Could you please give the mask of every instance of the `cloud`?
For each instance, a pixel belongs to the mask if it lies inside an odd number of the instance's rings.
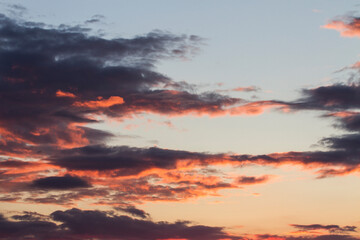
[[[354,236],[346,235],[335,234],[315,236],[289,236],[283,235],[285,236],[279,235],[264,234],[262,235],[257,235],[251,238],[246,238],[244,239],[251,240],[359,240],[360,238]]]
[[[273,165],[290,164],[304,166],[312,166],[315,168],[325,168],[331,166],[358,168],[360,161],[358,156],[359,148],[358,146],[359,138],[357,134],[339,137],[325,138],[320,142],[330,149],[327,151],[315,151],[293,152],[273,153],[265,155],[229,154],[224,153],[214,154],[203,152],[196,152],[166,149],[156,147],[146,148],[139,148],[124,146],[114,146],[110,147],[103,145],[95,145],[78,148],[63,150],[50,157],[48,163],[68,170],[101,171],[111,171],[113,176],[133,176],[153,169],[174,170],[184,168],[190,169],[201,166],[220,165],[233,165],[237,166],[250,164],[269,165]],[[244,177],[239,179],[240,182],[265,181],[269,178],[264,176],[259,178]]]
[[[344,112],[337,112],[325,115],[325,117],[336,117],[338,124],[334,125],[337,127],[343,129],[347,131],[354,132],[360,132],[360,113],[356,112],[342,111]]]
[[[283,103],[288,108],[296,110],[316,110],[337,111],[349,110],[353,109],[360,108],[360,83],[356,83],[346,84],[338,83],[333,85],[325,86],[321,86],[316,88],[310,89],[303,89],[302,93],[304,97],[296,101],[291,102]]]
[[[49,217],[54,221],[42,221],[30,218],[26,218],[26,220],[14,221],[10,221],[1,216],[0,221],[0,238],[24,239],[29,235],[37,239],[61,239],[70,240],[99,238],[104,239],[114,239],[123,240],[127,239],[138,240],[146,239],[150,240],[163,239],[176,239],[199,240],[238,239],[226,233],[222,227],[213,227],[202,225],[195,225],[185,221],[180,221],[172,223],[166,222],[154,222],[150,220],[142,220],[136,219],[126,216],[113,215],[107,212],[92,210],[82,210],[74,208],[66,211],[54,211]]]
[[[211,227],[200,225],[189,226],[189,223],[185,222],[177,222],[173,223],[163,222],[158,223],[144,220],[139,220],[124,216],[109,216],[105,213],[100,211],[84,211],[77,209],[73,209],[65,211],[57,211],[52,213],[51,215],[53,219],[62,223],[61,226],[64,228],[68,228],[72,233],[80,236],[89,235],[102,238],[112,238],[117,237],[120,239],[148,239],[150,240],[172,238],[183,238],[191,240],[213,239],[228,238],[229,236],[223,232],[223,229],[218,227]]]
[[[356,153],[360,151],[360,134],[346,134],[348,135],[343,135],[339,137],[333,137],[323,138],[321,141],[322,144],[333,149],[337,149],[344,150],[347,152],[351,153],[352,152]]]
[[[15,220],[26,221],[34,221],[49,220],[49,217],[45,215],[37,213],[38,212],[25,211],[24,210],[22,215],[14,215],[10,217]]]
[[[27,236],[35,236],[40,239],[48,239],[55,238],[56,234],[58,228],[55,223],[47,221],[32,220],[30,221],[10,221],[6,219],[0,214],[0,238],[5,239],[23,239]]]
[[[215,165],[245,166],[249,164],[270,165],[274,166],[289,164],[315,169],[319,177],[347,174],[358,171],[360,162],[357,148],[359,139],[356,134],[325,138],[320,142],[328,149],[323,151],[273,153],[261,155],[197,152],[157,148],[139,148],[128,146],[105,146],[107,139],[117,136],[109,132],[90,128],[87,124],[100,122],[101,117],[121,120],[143,113],[160,114],[168,116],[195,115],[221,116],[226,115],[257,115],[269,109],[279,108],[285,110],[323,110],[331,113],[350,111],[359,107],[359,84],[338,84],[303,90],[303,98],[290,102],[272,100],[251,102],[213,92],[196,93],[196,86],[183,82],[176,82],[155,70],[156,65],[161,59],[180,58],[192,55],[202,40],[196,36],[177,35],[158,31],[128,39],[123,38],[111,39],[88,35],[85,29],[68,26],[52,27],[37,23],[22,23],[1,15],[0,20],[0,95],[0,154],[14,160],[0,160],[3,201],[11,201],[62,204],[69,205],[90,197],[96,204],[114,205],[120,198],[122,204],[127,205],[151,201],[179,201],[208,195],[217,196],[220,189],[237,188],[241,185],[266,183],[270,176],[253,177],[249,176],[230,177],[201,172],[200,168],[206,168]],[[339,119],[342,128],[357,131],[357,120],[354,114]],[[242,91],[254,91],[255,87],[236,89]],[[29,184],[32,188],[29,196]],[[45,191],[41,190],[62,190],[58,191]]]
[[[232,91],[245,92],[256,92],[260,90],[262,90],[258,87],[254,86],[251,86],[247,87],[239,87],[232,89]]]
[[[250,86],[246,87],[238,87],[230,89],[224,90],[218,90],[215,92],[221,93],[225,93],[233,91],[236,92],[257,92],[261,90],[261,88],[256,86]],[[217,84],[217,86],[222,86],[222,84]]]
[[[150,215],[143,210],[137,208],[133,206],[129,206],[125,207],[117,207],[113,208],[119,211],[127,213],[135,217],[139,217],[145,219],[150,217]]]
[[[155,168],[168,169],[175,169],[179,161],[188,161],[189,165],[197,163],[202,164],[217,158],[220,159],[226,155],[218,154],[220,155],[177,150],[163,149],[155,147],[147,148],[139,148],[124,146],[116,146],[110,147],[103,145],[92,145],[83,147],[64,150],[49,158],[50,162],[55,165],[66,168],[69,170],[92,170],[96,171],[117,170],[118,175],[130,175],[137,174],[143,171]]]
[[[59,89],[56,93],[56,96],[59,97],[66,97],[75,98],[76,96],[72,93],[68,92],[64,92],[60,90]]]
[[[341,148],[342,144],[341,139],[331,138],[327,138],[322,141],[334,150],[327,151],[291,152],[277,153],[273,153],[266,155],[227,154],[223,153],[216,154],[166,149],[156,147],[146,148],[139,148],[124,146],[114,146],[110,147],[103,145],[95,145],[77,148],[62,150],[55,155],[49,158],[49,163],[70,170],[101,171],[111,171],[118,176],[126,176],[135,175],[153,169],[162,169],[167,170],[178,169],[184,167],[193,168],[197,166],[219,165],[220,164],[243,165],[250,164],[273,165],[285,164],[304,165],[313,165],[317,167],[333,165],[334,166],[358,166],[360,160],[357,156],[357,152],[351,151],[347,151],[352,145],[348,145]],[[245,177],[242,181],[260,181],[266,179],[252,179]],[[355,141],[353,144],[354,150],[357,150],[356,139],[349,138],[348,142]]]
[[[105,18],[105,16],[98,14],[94,15],[90,18],[91,19],[85,21],[85,24],[89,24],[98,23],[104,20]]]
[[[150,88],[174,82],[161,74],[151,70],[157,61],[163,58],[181,57],[195,47],[199,38],[191,36],[176,36],[168,33],[156,32],[130,39],[105,39],[93,36],[88,36],[81,30],[62,28],[46,28],[40,24],[23,24],[1,15],[0,20],[0,61],[1,65],[0,72],[1,79],[0,128],[2,140],[8,144],[19,145],[18,149],[30,144],[52,144],[58,146],[64,146],[85,145],[89,142],[96,141],[95,138],[89,139],[81,126],[87,123],[97,122],[93,115],[105,115],[113,117],[123,117],[130,111],[144,111],[143,107],[137,106],[132,99],[135,95],[140,101],[142,93],[146,96],[154,91]],[[112,109],[119,104],[124,104],[124,98],[129,98],[129,104],[125,107],[124,112],[119,109]],[[204,102],[203,104],[224,104]],[[9,152],[17,150],[8,148]]]
[[[360,18],[352,16],[346,16],[341,19],[331,21],[327,24],[321,27],[324,27],[322,28],[332,29],[336,30],[340,32],[341,36],[346,37],[360,37]]]
[[[55,27],[37,23],[16,21],[0,14],[0,135],[0,154],[22,156],[38,153],[46,155],[45,148],[74,148],[103,142],[113,134],[89,128],[86,124],[99,122],[99,117],[119,120],[143,113],[152,113],[170,116],[189,115],[187,114],[216,116],[223,115],[252,115],[261,113],[266,109],[283,106],[279,103],[265,102],[249,102],[239,98],[234,98],[214,92],[195,93],[194,86],[184,82],[177,82],[154,70],[159,60],[173,58],[182,58],[193,54],[202,40],[198,36],[174,35],[170,33],[157,31],[129,39],[122,38],[110,39],[87,35],[88,31],[78,27],[64,26]]]
[[[208,171],[215,165],[245,166],[255,164],[265,166],[295,165],[309,169],[314,169],[318,178],[337,176],[358,172],[360,164],[357,135],[351,136],[347,139],[343,136],[323,139],[321,143],[329,149],[325,151],[291,152],[275,153],[264,155],[255,155],[220,153],[216,154],[203,152],[196,152],[156,148],[139,148],[124,146],[93,145],[84,147],[58,150],[46,158],[46,162],[30,162],[14,160],[8,160],[0,162],[2,184],[0,189],[5,197],[4,201],[30,202],[67,205],[72,205],[89,198],[96,204],[114,206],[121,198],[121,204],[130,205],[152,201],[183,201],[204,196],[222,196],[217,192],[222,189],[237,189],[242,185],[261,184],[269,181],[270,176],[230,176],[224,173]],[[62,172],[70,174],[64,177],[54,176],[45,178],[40,176]],[[40,189],[59,190],[63,191],[44,192]],[[38,188],[28,188],[29,184]],[[27,192],[31,190],[31,196],[27,196]],[[17,166],[26,166],[19,169]],[[91,181],[92,187],[87,183]]]
[[[98,97],[98,100],[92,101],[78,102],[74,102],[73,105],[79,107],[92,108],[96,109],[97,108],[105,108],[120,104],[123,104],[124,102],[123,98],[116,96],[112,96],[107,99],[103,99],[102,97]]]
[[[91,186],[88,182],[81,178],[74,176],[68,175],[64,175],[66,176],[58,177],[50,177],[42,178],[34,180],[30,186],[34,188],[42,189],[46,190],[63,190],[75,188],[86,188]]]
[[[324,225],[318,224],[304,225],[294,224],[290,224],[290,226],[294,227],[300,230],[306,231],[313,230],[325,230],[329,232],[330,233],[343,233],[352,232],[356,232],[356,226],[345,226],[341,227],[337,225]]]
[[[56,211],[48,215],[44,215],[33,212],[26,212],[22,215],[16,215],[12,217],[15,221],[10,220],[0,215],[0,238],[7,239],[24,239],[29,236],[38,239],[54,239],[75,240],[86,239],[123,240],[127,239],[138,240],[149,239],[147,240],[169,239],[204,240],[202,239],[215,240],[225,239],[234,240],[338,240],[359,240],[359,238],[349,235],[342,235],[343,232],[352,232],[356,229],[351,226],[340,227],[337,225],[321,225],[317,224],[309,225],[291,225],[297,228],[308,230],[322,230],[331,231],[333,234],[323,235],[305,235],[301,236],[283,235],[272,235],[268,234],[258,235],[253,235],[247,234],[243,236],[237,236],[227,233],[223,227],[219,227],[193,224],[187,221],[167,222],[165,221],[157,222],[147,219],[137,219],[122,215],[117,215],[112,212],[108,212],[96,210],[82,210],[75,208],[62,211]]]
[[[265,175],[263,176],[258,177],[250,176],[242,176],[237,178],[236,182],[241,185],[246,185],[259,184],[267,182],[270,178],[270,176],[269,175]]]
[[[1,4],[6,6],[7,7],[7,11],[10,15],[16,17],[14,18],[18,18],[24,16],[28,11],[28,9],[22,5],[16,4],[11,4],[1,3]]]

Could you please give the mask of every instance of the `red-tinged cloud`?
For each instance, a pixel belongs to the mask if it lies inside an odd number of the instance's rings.
[[[56,93],[56,96],[59,97],[67,97],[74,98],[76,97],[73,93],[69,92],[64,92],[60,90],[59,89]]]
[[[281,109],[285,112],[287,111],[288,105],[289,104],[278,101],[255,101],[257,102],[252,102],[244,104],[240,106],[234,107],[230,109],[229,110],[230,115],[258,115],[269,109]]]
[[[235,180],[227,179],[226,176],[216,177],[212,171],[197,171],[193,168],[220,163],[225,160],[225,154],[212,154],[153,148],[148,149],[134,148],[125,146],[117,147],[109,147],[102,145],[92,145],[80,148],[58,149],[43,149],[45,155],[51,153],[46,162],[11,160],[1,160],[0,167],[2,171],[0,180],[2,184],[0,188],[3,195],[2,201],[33,202],[38,203],[68,205],[75,204],[84,199],[90,199],[97,204],[113,205],[119,202],[120,197],[124,204],[139,203],[147,201],[183,201],[188,199],[211,195],[215,197],[220,189],[238,188]],[[64,176],[61,172],[67,170],[69,174]]]
[[[5,183],[10,180],[12,181],[19,182],[33,180],[43,173],[47,173],[50,171],[55,171],[60,169],[53,165],[42,162],[36,161],[24,161],[9,159],[0,159],[0,180],[4,181],[0,187],[4,187]]]
[[[226,155],[222,154],[211,154],[177,150],[163,149],[154,147],[148,148],[139,148],[124,146],[118,146],[110,147],[103,145],[93,145],[91,146],[62,150],[55,155],[49,158],[49,163],[71,170],[91,170],[95,171],[118,170],[116,175],[123,176],[137,174],[146,170],[157,168],[158,169],[176,169],[180,164],[188,167],[225,160]]]
[[[106,187],[112,193],[101,199],[97,200],[97,204],[110,205],[114,205],[121,199],[123,204],[130,204],[133,202],[138,203],[160,201],[188,201],[186,200],[207,196],[222,196],[216,192],[222,189],[234,189],[239,187],[227,179],[219,178],[214,180],[211,176],[205,176],[190,178],[171,179],[167,177],[165,171],[158,170],[155,172],[164,172],[164,174],[152,174],[140,177],[113,178],[101,181],[94,182],[94,185]],[[188,174],[195,174],[195,171],[192,171]],[[198,179],[205,179],[205,182],[202,182]],[[196,174],[202,175],[201,171]],[[207,179],[209,178],[213,179],[210,181]],[[175,172],[178,170],[174,170],[171,172]]]
[[[115,176],[126,176],[137,175],[143,172],[153,169],[162,169],[166,170],[186,168],[190,169],[198,166],[223,165],[229,164],[234,165],[258,164],[265,165],[273,165],[290,164],[306,166],[312,166],[316,168],[336,166],[341,167],[358,167],[360,163],[360,159],[358,156],[358,134],[339,137],[325,138],[320,142],[328,147],[329,151],[290,152],[278,153],[274,153],[266,155],[227,154],[223,153],[217,154],[166,149],[154,147],[148,148],[137,148],[125,146],[116,146],[110,147],[103,145],[95,145],[64,150],[59,151],[48,159],[48,163],[68,170],[99,171],[112,171]]]
[[[26,164],[22,162],[3,162],[6,171],[2,178],[4,183],[1,188],[5,199],[15,199],[19,202],[31,202],[66,205],[75,204],[84,199],[89,199],[96,204],[105,205],[114,205],[121,199],[122,204],[142,203],[150,201],[184,201],[188,199],[206,196],[219,196],[218,191],[222,189],[235,189],[245,185],[266,183],[271,178],[267,176],[229,176],[206,170],[210,167],[216,165],[246,166],[255,164],[262,165],[278,166],[287,164],[299,166],[316,170],[318,178],[344,175],[359,172],[360,161],[358,151],[358,142],[357,135],[347,137],[323,139],[322,143],[328,147],[329,151],[297,152],[274,153],[266,155],[241,155],[220,153],[216,154],[155,148],[137,148],[125,146],[115,146],[95,145],[54,151],[52,155],[47,158],[47,166],[54,171],[67,172],[71,175],[54,175],[40,178],[39,174],[50,174],[43,169],[28,174],[12,172],[11,165]],[[25,197],[29,191],[33,192],[30,197]]]
[[[203,196],[216,196],[221,189],[238,188],[242,185],[266,183],[270,176],[239,176],[235,178],[197,171],[201,167],[206,168],[215,165],[243,166],[253,164],[278,166],[285,164],[297,165],[315,169],[320,177],[336,176],[359,172],[359,121],[355,110],[360,107],[360,84],[338,84],[303,90],[303,98],[289,102],[272,100],[251,102],[213,92],[197,93],[196,86],[183,82],[176,82],[154,70],[157,63],[160,59],[184,57],[197,47],[200,38],[193,36],[181,36],[160,32],[155,32],[129,39],[106,39],[96,36],[88,36],[82,29],[45,27],[35,23],[21,23],[0,15],[0,118],[0,154],[4,156],[0,190],[4,193],[3,200],[69,205],[85,199],[97,204],[113,205],[121,200],[121,204],[127,205],[149,201],[180,201]],[[160,114],[168,116],[201,115],[217,116],[232,115],[255,115],[274,108],[279,108],[285,111],[296,110],[310,110],[325,111],[337,119],[341,128],[356,133],[327,138],[319,142],[328,149],[321,151],[274,153],[259,155],[196,152],[156,148],[136,148],[129,146],[107,146],[106,141],[115,136],[106,131],[89,128],[86,124],[99,122],[102,117],[122,119],[141,113]],[[22,164],[24,169],[10,168],[11,164]],[[7,160],[10,156],[16,157],[18,162]],[[350,115],[339,114],[339,112],[355,112]],[[247,91],[256,89],[245,88],[236,90]],[[127,208],[129,214],[137,212]],[[38,169],[31,169],[38,163]]]
[[[250,86],[248,87],[241,87],[233,88],[232,91],[243,92],[256,92],[260,90],[260,88],[255,86]]]
[[[100,108],[107,108],[116,105],[121,104],[125,103],[124,102],[123,98],[116,96],[112,96],[107,99],[103,99],[102,97],[98,97],[98,100],[92,101],[78,102],[74,102],[73,105],[79,107],[91,108],[95,109]]]
[[[111,159],[104,155],[98,155],[95,151],[106,151],[107,148],[94,148],[90,151],[94,158],[88,163],[88,156],[83,155],[78,158],[80,165],[70,165],[65,169],[71,174],[65,175],[53,175],[54,171],[60,173],[66,171],[63,167],[47,164],[52,171],[45,170],[29,173],[12,174],[8,169],[1,179],[3,183],[0,189],[4,197],[4,202],[8,199],[19,202],[26,202],[74,206],[86,198],[95,204],[116,206],[120,204],[127,205],[152,201],[185,201],[196,198],[208,196],[221,196],[218,192],[223,189],[238,189],[250,184],[264,184],[270,179],[268,175],[255,177],[251,176],[229,176],[218,171],[213,171],[207,167],[220,164],[231,164],[231,157],[223,155],[223,159],[216,155],[207,155],[203,153],[195,153],[153,148],[149,149],[130,149],[123,147],[125,151],[119,152]],[[106,168],[98,167],[109,162]],[[69,161],[77,164],[77,159]],[[53,176],[45,177],[40,176],[45,174]],[[131,163],[137,162],[138,166]],[[72,150],[63,150],[67,152]]]
[[[340,32],[341,36],[346,37],[360,37],[360,18],[356,17],[348,16],[342,19],[338,20],[334,20],[323,26],[323,28],[332,29],[336,30]]]
[[[85,131],[94,131],[88,128],[84,131],[81,126],[87,123],[98,122],[92,116],[102,114],[124,118],[127,113],[112,110],[116,105],[124,104],[124,98],[130,97],[134,94],[141,98],[141,93],[147,94],[152,92],[152,88],[173,82],[166,77],[151,70],[155,63],[161,58],[180,57],[193,48],[199,40],[197,36],[182,37],[158,32],[151,33],[145,36],[132,39],[118,39],[106,40],[99,37],[89,37],[81,29],[45,28],[40,24],[32,23],[22,24],[6,17],[1,14],[0,19],[1,46],[0,51],[0,82],[1,86],[0,95],[0,119],[1,139],[4,145],[20,145],[9,149],[6,153],[20,149],[22,145],[52,144],[57,146],[72,145],[85,145],[94,141],[103,141],[96,136],[90,140]],[[137,110],[137,106],[127,106],[127,109]],[[106,137],[112,134],[106,133],[101,136]]]

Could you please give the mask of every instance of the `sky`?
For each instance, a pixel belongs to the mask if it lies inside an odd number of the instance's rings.
[[[17,0],[0,2],[0,239],[90,240],[360,240],[360,78],[360,2],[355,0],[253,1],[173,1],[157,0],[153,1],[85,0],[71,1]]]

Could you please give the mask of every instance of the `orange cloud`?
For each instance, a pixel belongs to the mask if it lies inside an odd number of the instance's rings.
[[[346,111],[339,111],[341,112],[336,112],[325,115],[327,116],[331,116],[343,118],[354,116],[358,115],[359,114],[358,112]]]
[[[285,112],[286,110],[287,105],[285,104],[275,102],[271,101],[259,101],[255,102],[251,102],[244,105],[243,105],[229,109],[230,116],[231,115],[257,115],[263,113],[265,110],[275,108],[283,108]]]
[[[323,26],[321,27],[328,29],[333,29],[339,31],[341,36],[346,37],[360,37],[360,18],[350,17],[344,20],[334,20]]]
[[[62,137],[57,136],[57,143],[56,145],[60,148],[74,148],[84,146],[88,144],[89,144],[89,140],[85,137],[85,131],[82,127],[81,129],[77,124],[69,124],[65,130],[62,130],[69,136],[65,139],[61,138]]]
[[[259,88],[254,86],[250,86],[248,87],[239,87],[232,89],[232,91],[247,92],[255,92],[259,90]]]
[[[59,97],[64,97],[75,98],[76,96],[72,93],[68,92],[64,92],[60,90],[59,89],[56,93],[56,96]]]
[[[158,240],[187,240],[189,239],[181,238],[169,238],[165,239],[155,239]]]
[[[72,105],[79,107],[98,108],[103,108],[110,107],[114,105],[116,105],[123,104],[124,102],[123,98],[122,98],[118,96],[112,96],[108,98],[110,99],[103,99],[102,97],[98,97],[98,100],[92,101],[76,102]]]

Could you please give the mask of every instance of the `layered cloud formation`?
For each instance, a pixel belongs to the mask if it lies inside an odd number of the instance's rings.
[[[153,222],[148,213],[134,206],[149,201],[182,201],[203,196],[218,196],[221,189],[240,189],[252,184],[265,184],[273,180],[273,175],[248,176],[228,175],[211,167],[218,166],[230,166],[234,167],[252,165],[278,166],[288,164],[315,169],[319,178],[358,172],[360,165],[359,151],[360,107],[360,88],[358,82],[347,84],[336,84],[303,90],[303,98],[292,101],[268,100],[254,102],[221,94],[215,91],[198,93],[188,83],[175,81],[155,70],[156,63],[163,59],[188,57],[194,53],[202,39],[197,36],[179,36],[164,32],[155,32],[129,39],[122,38],[110,39],[89,35],[85,29],[80,27],[53,27],[40,23],[19,21],[0,15],[0,201],[6,202],[51,204],[73,207],[85,199],[92,204],[112,206],[115,210],[131,216],[118,215],[114,212],[87,211],[74,208],[63,211],[56,211],[47,216],[32,212],[12,216],[13,220],[4,217],[0,217],[0,239],[23,239],[29,237],[36,239],[151,239],[155,240],[250,239],[318,239],[358,239],[345,235],[336,235],[332,233],[344,234],[356,231],[354,226],[322,225],[291,225],[302,231],[326,229],[331,235],[312,237],[297,237],[262,235],[242,237],[228,234],[224,228],[198,225],[187,222]],[[190,116],[255,115],[274,108],[287,112],[298,111],[322,111],[324,117],[336,119],[338,127],[349,132],[344,136],[324,137],[320,142],[324,147],[323,151],[273,153],[261,155],[199,152],[158,148],[143,148],[127,146],[108,146],[106,141],[117,136],[107,131],[91,128],[87,124],[100,122],[105,118],[121,121],[140,114],[157,114],[171,116]],[[348,23],[331,22],[328,28],[336,25],[347,36],[356,32],[355,17]],[[255,87],[232,89],[236,91],[258,91]]]
[[[205,239],[214,240],[222,239],[233,240],[323,240],[327,239],[334,240],[358,240],[358,238],[347,235],[329,235],[300,237],[269,235],[238,236],[227,234],[224,228],[201,225],[196,225],[190,222],[157,222],[130,217],[112,212],[82,210],[75,208],[64,211],[56,211],[48,215],[42,215],[32,212],[25,212],[21,215],[15,215],[11,217],[14,221],[1,216],[0,219],[0,237],[4,239],[24,239],[30,237],[33,239],[58,239],[71,240],[96,238],[105,239],[126,239],[141,240],[145,239],[154,240],[164,240],[174,239],[201,240]],[[355,231],[355,227],[351,226],[340,227],[336,225],[322,225],[318,224],[308,225],[294,225],[293,226],[300,229],[311,230],[325,229],[331,232],[341,232]]]

